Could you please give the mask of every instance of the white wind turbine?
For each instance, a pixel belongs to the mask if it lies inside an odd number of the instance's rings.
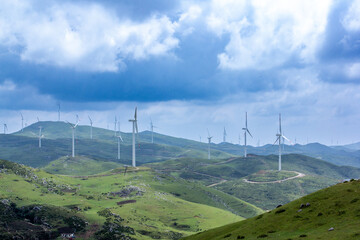
[[[60,103],[58,103],[58,121],[60,121]]]
[[[42,126],[39,126],[39,136],[38,134],[39,140],[39,148],[41,148],[42,144],[41,139],[45,136],[43,135],[42,134]]]
[[[117,118],[115,115],[114,128],[114,134],[116,138],[117,129],[116,131],[117,127],[117,121],[118,123]]]
[[[137,106],[135,109],[134,119],[130,119],[129,122],[132,122],[133,127],[132,136],[132,166],[135,167],[136,167],[136,158],[135,149],[136,151],[135,146],[135,132],[138,133],[137,118]]]
[[[120,153],[120,149],[121,150],[120,148],[121,146],[120,145],[120,141],[124,142],[123,141],[123,140],[121,136],[120,126],[120,122],[118,125],[119,132],[117,137],[118,141],[118,154],[117,159],[120,160],[120,155],[121,157]]]
[[[23,133],[23,129],[24,123],[23,125],[24,119],[22,113],[20,112],[21,117],[22,121],[21,133],[22,131]]]
[[[74,159],[75,155],[75,139],[74,141],[75,135],[75,130],[79,123],[79,121],[77,121],[77,123],[75,125],[68,122],[67,122],[70,126],[72,129],[72,156]]]
[[[208,137],[208,157],[209,161],[211,157],[210,153],[210,150],[211,140],[213,136],[210,136],[209,130],[207,128],[208,135],[207,139]]]
[[[223,142],[226,142],[226,138],[227,134],[225,127],[224,126],[223,138]]]
[[[284,139],[290,142],[291,144],[291,141],[286,137],[282,134],[281,121],[281,114],[279,114],[279,133],[276,134],[277,138],[273,145],[275,145],[277,141],[279,145],[279,163],[278,170],[281,171],[281,149],[282,139]]]
[[[247,132],[252,138],[252,136],[249,130],[248,131],[247,122],[247,113],[246,111],[245,122],[245,128],[242,128],[243,131],[244,129],[244,156],[246,159],[247,155]]]
[[[93,123],[93,122],[89,115],[88,116],[88,117],[90,121],[90,139],[94,138],[93,137],[92,129]]]
[[[6,132],[8,129],[7,124],[4,123],[4,134],[6,134]]]
[[[158,128],[157,127],[153,125],[152,119],[150,117],[151,121],[150,123],[151,135],[151,143],[153,143],[153,136],[154,128]]]

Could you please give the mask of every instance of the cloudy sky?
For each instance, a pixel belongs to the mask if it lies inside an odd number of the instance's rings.
[[[248,112],[248,126],[254,137],[249,141],[251,145],[273,143],[278,125],[278,113],[282,113],[284,131],[288,138],[299,143],[313,142],[345,144],[360,141],[360,0],[347,1],[333,0],[312,1],[308,0],[278,0],[268,1],[214,0],[210,1],[164,0],[143,1],[139,0],[77,0],[1,0],[0,7],[0,124],[7,123],[10,131],[17,131],[21,125],[20,111],[24,116],[27,125],[33,123],[38,116],[42,120],[57,120],[57,103],[61,105],[61,120],[75,121],[75,115],[79,114],[82,124],[88,124],[88,114],[92,117],[96,126],[113,128],[115,114],[120,119],[122,131],[130,131],[131,126],[127,119],[132,118],[135,105],[139,110],[139,130],[149,130],[150,117],[160,133],[197,140],[206,138],[208,128],[215,142],[222,142],[223,127],[227,129],[229,142],[238,143],[246,112]]]

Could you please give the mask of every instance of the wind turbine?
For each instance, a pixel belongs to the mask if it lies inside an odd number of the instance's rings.
[[[20,111],[22,122],[21,132],[23,132],[23,125],[24,119],[22,113]]]
[[[38,118],[37,116],[37,121],[40,122],[39,116]]]
[[[291,141],[286,137],[282,134],[281,121],[281,114],[279,114],[279,133],[276,134],[277,138],[273,145],[275,145],[277,141],[279,145],[279,165],[278,170],[281,171],[281,150],[282,138],[284,141],[284,139],[290,142],[291,144]]]
[[[72,156],[74,159],[75,155],[75,140],[74,142],[75,134],[75,130],[79,123],[79,121],[77,121],[77,123],[75,125],[68,122],[67,122],[70,126],[72,129]]]
[[[224,126],[223,138],[223,142],[226,142],[226,138],[227,134],[225,127]]]
[[[210,161],[211,155],[210,154],[210,150],[211,140],[213,136],[210,136],[210,134],[207,128],[208,135],[207,139],[208,137],[208,158]]]
[[[118,123],[117,118],[115,115],[114,128],[114,134],[116,138],[116,134],[117,130],[116,132],[117,125],[117,121]]]
[[[90,137],[92,140],[93,136],[92,131],[93,122],[89,115],[88,116],[88,117],[90,121],[90,126],[91,124],[90,129]]]
[[[41,139],[45,136],[43,135],[42,134],[42,126],[39,126],[39,137],[38,135],[39,139],[39,148],[41,148]]]
[[[150,123],[151,135],[151,143],[153,143],[153,129],[156,128],[157,128],[157,127],[153,125],[152,119],[150,117],[151,121]]]
[[[134,119],[130,119],[129,122],[132,122],[133,126],[132,137],[132,166],[135,167],[136,167],[136,160],[135,149],[136,151],[135,146],[135,132],[138,133],[137,118],[137,106],[135,109]]]
[[[244,130],[244,155],[245,159],[247,156],[247,132],[252,138],[252,136],[249,130],[248,131],[247,122],[247,113],[246,111],[245,122],[245,128],[242,128],[242,130]]]
[[[6,134],[6,132],[8,129],[7,124],[4,124],[4,134]]]
[[[58,103],[58,121],[60,121],[60,103]]]
[[[119,123],[119,133],[117,137],[118,141],[118,154],[117,159],[120,160],[120,139],[123,143],[123,140],[121,136],[120,125]]]

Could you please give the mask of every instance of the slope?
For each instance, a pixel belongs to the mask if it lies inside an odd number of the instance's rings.
[[[271,209],[280,204],[283,204],[315,191],[334,184],[344,179],[356,178],[360,178],[360,169],[350,167],[338,166],[325,161],[297,154],[289,154],[283,156],[283,169],[286,171],[296,171],[305,174],[305,177],[297,178],[282,182],[251,184],[243,180],[259,177],[260,173],[265,172],[266,176],[262,174],[262,178],[270,177],[268,176],[278,168],[278,157],[274,155],[266,156],[261,156],[251,155],[247,158],[231,158],[227,160],[215,160],[185,159],[171,160],[147,165],[162,172],[189,180],[199,181],[205,185],[213,185],[214,188],[227,193],[263,209]],[[258,176],[253,175],[258,174]]]
[[[274,239],[278,240],[287,239],[345,239],[343,240],[359,239],[360,235],[359,225],[360,223],[360,200],[359,196],[360,188],[360,181],[352,181],[350,182],[342,183],[316,192],[259,216],[240,222],[224,226],[197,234],[183,239],[190,239],[194,240],[201,239],[213,240],[218,239],[225,239],[229,240],[236,239]]]
[[[46,204],[50,206],[72,209],[89,222],[89,227],[98,228],[105,223],[105,217],[101,215],[104,209],[112,214],[117,214],[126,220],[127,225],[135,229],[136,233],[135,238],[140,239],[151,239],[155,238],[168,239],[175,239],[206,229],[244,219],[232,213],[228,210],[235,210],[239,214],[243,211],[244,215],[249,214],[248,210],[252,206],[216,190],[206,191],[206,188],[198,184],[172,178],[155,172],[147,168],[129,169],[124,176],[124,169],[120,168],[97,175],[77,177],[64,176],[49,174],[40,170],[26,167],[12,162],[0,160],[0,177],[1,181],[0,192],[0,199],[7,199],[21,207],[31,204],[42,205]],[[260,209],[253,207],[253,213],[262,213]],[[203,200],[196,203],[196,198]],[[219,205],[214,207],[208,205]]]

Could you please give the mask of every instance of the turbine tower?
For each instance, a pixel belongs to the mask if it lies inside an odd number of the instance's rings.
[[[8,129],[7,124],[4,123],[4,134],[6,134],[6,132]]]
[[[248,131],[247,122],[247,113],[246,111],[245,120],[245,128],[242,128],[243,131],[244,129],[244,156],[246,159],[247,155],[247,132],[252,138],[252,136],[249,130]]]
[[[43,135],[42,134],[42,126],[39,126],[39,136],[38,134],[39,140],[39,147],[40,149],[42,145],[40,144],[42,144],[41,141],[41,139],[45,136]]]
[[[210,134],[208,130],[207,129],[208,135],[207,139],[208,137],[208,159],[209,161],[211,157],[210,153],[210,150],[211,140],[213,136],[210,136]]]
[[[79,123],[79,121],[77,121],[77,123],[75,125],[68,122],[67,122],[70,126],[72,129],[72,156],[74,159],[75,155],[75,140],[74,142],[75,134],[75,130]]]
[[[22,113],[20,111],[22,122],[21,132],[23,132],[23,125],[24,119]]]
[[[226,142],[226,138],[227,134],[225,127],[224,126],[223,138],[223,142]]]
[[[88,117],[90,121],[90,139],[94,138],[93,137],[92,129],[93,123],[93,122],[89,115],[88,116]]]
[[[116,131],[117,127],[117,121],[118,123],[117,118],[115,115],[114,128],[114,134],[116,138],[117,129]]]
[[[135,146],[135,132],[138,133],[137,118],[137,106],[135,109],[134,119],[130,119],[129,122],[132,122],[133,126],[132,137],[132,166],[135,167],[136,167],[136,160],[135,149],[136,151]]]
[[[120,152],[121,149],[120,148],[120,141],[124,142],[123,141],[123,140],[121,136],[120,125],[119,123],[119,133],[117,137],[118,141],[118,152],[117,159],[120,160],[120,155],[121,157]]]
[[[276,134],[277,138],[273,145],[275,145],[278,141],[279,147],[279,163],[278,170],[281,171],[281,145],[284,139],[290,142],[291,144],[291,141],[286,137],[282,134],[281,121],[281,114],[279,114],[279,133]]]
[[[151,143],[153,143],[153,134],[154,130],[153,132],[154,128],[158,128],[157,127],[153,125],[152,119],[150,117],[151,121],[150,123],[151,135]]]
[[[58,121],[60,121],[60,103],[58,103]]]

